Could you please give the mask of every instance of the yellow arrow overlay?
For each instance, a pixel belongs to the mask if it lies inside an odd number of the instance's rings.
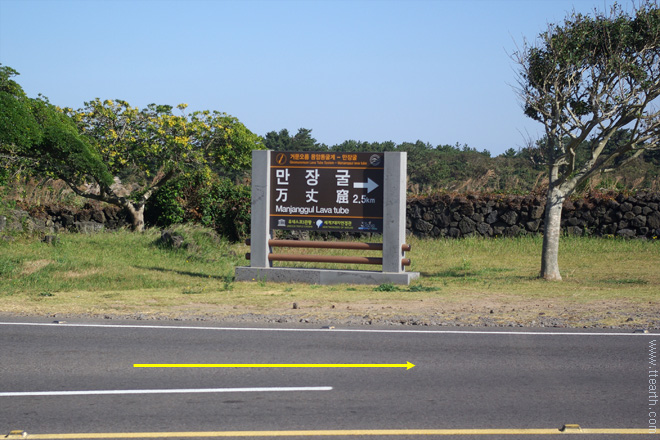
[[[404,368],[408,370],[416,366],[410,362],[404,364],[173,364],[134,364],[134,368]]]

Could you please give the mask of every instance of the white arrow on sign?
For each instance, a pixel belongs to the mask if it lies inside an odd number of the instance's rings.
[[[355,187],[353,188],[366,188],[368,193],[372,192],[375,189],[379,186],[378,184],[369,178],[368,177],[367,182],[354,182],[353,186]]]

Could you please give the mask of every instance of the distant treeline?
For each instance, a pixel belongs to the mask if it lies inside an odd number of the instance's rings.
[[[287,129],[267,133],[264,138],[264,144],[267,149],[278,151],[314,151],[359,152],[404,151],[408,153],[409,191],[416,194],[442,191],[461,192],[488,192],[522,194],[541,189],[547,184],[547,169],[538,144],[517,150],[512,148],[494,158],[488,150],[479,151],[466,145],[440,145],[436,146],[420,141],[414,143],[408,142],[397,144],[393,142],[364,142],[348,140],[340,144],[329,146],[319,143],[312,137],[310,129],[301,128],[295,135],[291,135]],[[648,152],[633,162],[611,173],[604,173],[593,178],[583,190],[607,190],[660,189],[660,150]]]

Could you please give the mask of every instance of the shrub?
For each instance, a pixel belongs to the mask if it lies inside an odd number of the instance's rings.
[[[150,225],[165,227],[175,224],[180,224],[186,222],[186,201],[184,195],[184,191],[193,184],[190,180],[183,176],[173,179],[161,188],[148,200],[145,211],[145,222]]]
[[[250,223],[251,192],[249,187],[245,185],[235,184],[228,179],[223,179],[210,187],[210,191],[201,198],[202,217],[201,222],[204,226],[212,227],[219,234],[233,241],[238,241],[247,237],[249,233]]]
[[[232,241],[240,241],[249,234],[251,193],[246,185],[236,184],[227,178],[221,178],[200,173],[192,175],[184,176],[174,179],[161,188],[149,201],[145,216],[148,224],[161,227],[168,227],[174,224],[194,223],[213,228],[220,235]]]

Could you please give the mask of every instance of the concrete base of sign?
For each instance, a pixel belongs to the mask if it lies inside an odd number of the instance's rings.
[[[251,267],[236,267],[235,272],[236,281],[258,281],[300,283],[327,285],[334,284],[370,284],[377,285],[389,283],[403,285],[409,285],[411,280],[419,278],[419,272],[404,272],[398,273],[355,270],[337,270],[325,269],[269,267],[265,268]]]

